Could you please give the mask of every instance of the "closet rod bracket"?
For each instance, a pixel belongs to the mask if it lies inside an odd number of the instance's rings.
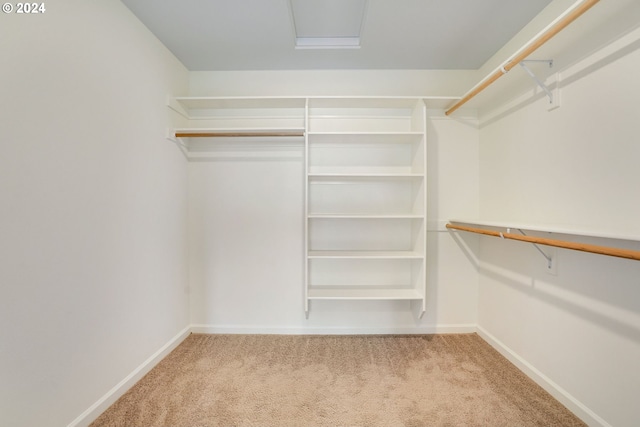
[[[531,243],[546,260],[547,262],[547,269],[551,272],[555,272],[554,258],[552,255],[548,255],[547,253],[543,251],[537,243]],[[521,229],[517,229],[520,234],[524,236],[527,236],[525,232]],[[511,229],[507,227],[507,233],[511,233]]]
[[[545,92],[549,99],[549,104],[552,105],[554,104],[554,95],[552,91],[547,87],[526,64],[530,62],[541,62],[549,64],[549,68],[553,68],[553,60],[551,59],[549,60],[522,60],[519,64],[526,72],[537,84],[541,89]]]

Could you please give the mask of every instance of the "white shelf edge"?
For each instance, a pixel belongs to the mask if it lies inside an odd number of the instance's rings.
[[[448,222],[454,223],[476,225],[498,228],[509,228],[569,235],[610,239],[634,241],[640,241],[640,235],[626,234],[618,231],[598,230],[592,230],[564,225],[552,224],[543,224],[515,223],[499,221],[493,221],[470,219],[452,219]]]
[[[424,178],[426,174],[418,173],[309,173],[306,175],[310,178],[342,178],[340,177],[349,178]]]
[[[423,259],[425,255],[423,253],[412,251],[377,251],[373,250],[369,251],[357,251],[335,250],[314,250],[308,251],[307,258],[310,259]]]
[[[459,96],[310,96],[306,98],[311,102],[315,101],[327,101],[334,100],[338,102],[343,101],[359,101],[357,100],[366,101],[376,100],[385,101],[409,101],[416,102],[420,101],[424,102],[427,107],[434,108],[445,108],[449,103],[457,101],[462,98]]]
[[[461,99],[461,96],[430,96],[412,95],[408,96],[396,95],[366,95],[362,96],[358,95],[353,96],[351,95],[309,95],[304,98],[313,99],[319,99],[323,100],[332,99],[341,100],[358,99],[373,100],[371,99],[390,100],[394,99],[417,100],[444,100]]]
[[[225,128],[220,127],[216,128],[208,127],[198,127],[194,128],[174,128],[173,131],[176,132],[236,132],[240,133],[247,132],[276,132],[280,131],[287,132],[291,131],[294,132],[304,132],[306,128],[302,127],[246,127],[238,128],[240,127],[229,128],[225,127]]]
[[[334,100],[338,102],[345,101],[369,101],[373,100],[388,101],[423,101],[428,108],[446,108],[451,103],[460,100],[461,96],[354,96],[346,95],[334,96],[330,95],[324,96],[302,95],[298,96],[173,96],[169,98],[185,106],[190,102],[198,102],[203,103],[210,101],[212,104],[210,108],[220,108],[214,103],[231,103],[235,102],[244,103],[252,101],[262,102],[271,100],[275,102],[288,101],[294,103],[288,108],[304,108],[306,102]],[[225,108],[242,108],[242,106],[232,106]]]
[[[236,116],[196,116],[190,115],[186,118],[193,121],[221,121],[226,120],[228,121],[233,120],[257,120],[255,119],[264,120],[304,120],[304,114],[299,115],[250,115]]]
[[[213,103],[207,108],[241,108],[240,105],[236,106],[232,106],[233,102],[237,102],[244,103],[252,101],[264,102],[265,101],[273,101],[277,102],[282,101],[288,101],[298,103],[290,107],[293,108],[303,108],[308,97],[300,96],[176,96],[171,99],[184,105],[190,102],[204,103],[209,102]],[[232,105],[220,107],[220,105],[215,103],[229,103]]]
[[[368,131],[364,132],[358,131],[309,131],[306,133],[310,136],[342,136],[340,135],[349,136],[362,136],[364,137],[371,136],[423,136],[425,132],[421,131],[388,131],[374,132]],[[339,116],[340,118],[344,118],[344,116]],[[316,115],[311,117],[317,117]]]
[[[325,214],[317,213],[315,214],[308,214],[307,217],[309,219],[413,219],[422,220],[425,218],[424,215],[412,214],[342,214],[338,213],[332,214]]]
[[[412,288],[395,288],[391,286],[387,288],[368,288],[358,289],[350,287],[327,286],[323,287],[311,286],[308,293],[308,299],[316,299],[339,300],[349,299],[354,300],[421,300],[425,297],[417,290]]]
[[[260,96],[173,96],[172,98],[178,100],[268,100],[272,99],[279,100],[304,100],[308,99],[329,100],[333,99],[338,100],[349,100],[353,99],[360,100],[392,100],[396,99],[409,100],[431,100],[435,101],[442,100],[459,100],[462,96],[450,96],[444,95],[440,96],[422,95],[411,95],[407,96],[399,95],[290,95],[262,95]]]
[[[190,161],[201,161],[219,159],[239,160],[242,159],[300,159],[301,157],[298,153],[276,152],[250,153],[251,154],[243,153],[227,153],[205,152],[187,152],[187,159]]]
[[[425,177],[422,175],[413,176],[403,175],[374,175],[370,174],[362,175],[354,175],[336,174],[338,175],[317,176],[319,175],[313,176],[307,175],[309,184],[312,185],[317,185],[330,184],[334,182],[345,184],[366,183],[366,182],[374,183],[381,181],[389,183],[393,180],[400,181],[400,180],[417,182]]]

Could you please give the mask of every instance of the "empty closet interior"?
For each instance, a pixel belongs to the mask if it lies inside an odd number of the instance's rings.
[[[353,0],[351,11],[333,25],[354,24],[348,37],[309,36],[302,24],[326,18],[325,13],[304,15],[297,0],[254,2],[243,10],[222,0],[202,3],[198,12],[169,2],[64,0],[20,14],[11,4],[3,8],[0,79],[0,125],[5,135],[0,162],[0,260],[0,322],[0,425],[87,425],[191,334],[383,335],[476,333],[590,426],[632,426],[640,417],[635,399],[640,393],[640,205],[637,194],[640,125],[637,102],[640,91],[640,4],[635,0],[537,0],[518,6],[503,0],[461,2],[482,19],[475,34],[460,9],[436,20],[438,2],[411,2],[421,13],[379,0]],[[376,36],[385,15],[406,42]],[[486,52],[476,49],[508,29],[512,32]],[[428,66],[440,56],[465,62]],[[372,44],[384,47],[377,56],[368,53]]]

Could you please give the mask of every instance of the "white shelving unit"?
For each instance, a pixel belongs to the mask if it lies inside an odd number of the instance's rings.
[[[420,317],[425,310],[426,269],[426,104],[419,98],[320,98],[309,99],[307,107],[305,225],[306,261],[305,312],[309,315],[310,301],[322,299],[409,300],[418,302]]]
[[[292,156],[304,156],[305,173],[304,222],[305,265],[304,292],[305,315],[309,314],[311,300],[409,300],[421,318],[426,308],[427,146],[427,107],[443,109],[458,98],[447,97],[178,97],[169,100],[169,107],[178,114],[169,138],[178,143],[189,160],[201,160],[219,155],[244,155],[238,147],[244,145],[253,156],[256,147],[297,147]],[[261,156],[282,156],[282,152],[268,153]]]

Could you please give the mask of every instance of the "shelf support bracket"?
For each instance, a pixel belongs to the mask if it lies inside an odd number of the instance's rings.
[[[180,150],[185,157],[185,158],[188,162],[189,159],[188,149],[184,144],[183,140],[175,135],[175,130],[169,127],[166,131],[166,139],[170,141],[176,145]]]
[[[546,254],[540,247],[537,243],[532,243],[532,244],[542,255],[546,260],[547,262],[547,268],[550,270],[554,269],[553,268],[553,257]],[[518,231],[521,235],[526,236],[525,232],[521,229],[517,229]],[[511,233],[510,228],[507,228],[507,233]]]
[[[549,99],[549,104],[554,104],[554,97],[552,92],[535,74],[526,64],[528,62],[543,62],[549,64],[549,68],[553,68],[553,60],[522,60],[519,64],[527,73],[547,95]]]
[[[426,307],[424,299],[420,300],[410,300],[409,303],[410,311],[411,309],[419,320],[422,319],[426,311]]]

